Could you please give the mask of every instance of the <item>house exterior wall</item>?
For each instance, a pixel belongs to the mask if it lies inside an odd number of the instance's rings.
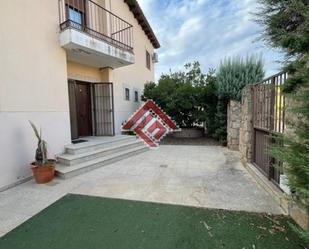
[[[88,82],[102,82],[103,76],[101,72],[100,73],[100,69],[77,63],[68,61],[67,63],[67,67],[68,77],[70,79],[78,80]]]
[[[112,81],[114,86],[115,122],[116,133],[119,134],[121,130],[121,123],[126,120],[138,107],[140,103],[134,102],[134,90],[138,90],[140,98],[144,83],[154,80],[154,71],[153,64],[151,70],[147,70],[145,55],[147,49],[152,56],[154,48],[125,2],[121,0],[106,1],[94,0],[134,26],[134,49],[136,64],[113,70],[107,68],[103,69],[95,68],[67,61],[66,51],[59,44],[59,29],[58,0],[32,0],[30,5],[29,1],[17,0],[11,0],[2,2],[0,10],[0,32],[5,35],[0,36],[1,53],[0,62],[0,190],[4,189],[19,182],[27,179],[31,176],[30,163],[34,158],[36,140],[28,122],[29,119],[42,128],[44,139],[48,141],[49,156],[53,158],[56,154],[63,153],[64,145],[71,142],[69,109],[68,86],[67,82],[68,78],[91,82],[101,82]],[[124,101],[124,87],[130,87],[131,101]]]
[[[154,52],[154,48],[142,29],[138,22],[130,11],[128,6],[121,0],[116,0],[110,1],[106,0],[106,7],[114,13],[133,25],[134,29],[134,44],[135,64],[113,70],[114,93],[115,97],[115,115],[115,121],[116,133],[120,132],[121,124],[129,118],[136,109],[140,106],[140,102],[134,103],[134,92],[136,89],[139,93],[139,100],[142,93],[145,82],[155,81],[155,76],[154,65],[151,60],[151,71],[146,66],[146,50],[152,55]],[[124,88],[127,87],[130,89],[130,101],[124,100]]]
[[[154,64],[151,61],[151,69],[149,70],[146,66],[146,50],[152,55],[155,51],[153,46],[130,10],[126,3],[122,0],[113,0],[110,5],[110,1],[106,1],[105,5],[108,10],[125,20],[133,25],[134,29],[134,46],[135,64],[111,70],[95,68],[73,62],[68,62],[68,77],[71,79],[80,80],[88,82],[113,82],[114,94],[115,130],[116,134],[121,134],[121,124],[125,121],[134,113],[141,104],[140,98],[145,84],[147,82],[155,80]],[[130,88],[130,100],[126,101],[124,96],[125,88]],[[138,91],[139,97],[139,102],[134,102],[134,91]],[[96,1],[103,6],[102,2]]]
[[[0,189],[28,178],[31,174],[29,163],[33,161],[36,144],[36,139],[27,120],[31,120],[42,128],[44,138],[48,143],[50,158],[64,150],[63,146],[70,142],[70,132],[66,61],[66,52],[58,45],[58,8],[57,1],[43,0],[32,0],[30,5],[28,1],[16,0],[2,1],[0,12],[0,42],[1,46],[0,67],[0,154],[1,161],[0,166]]]

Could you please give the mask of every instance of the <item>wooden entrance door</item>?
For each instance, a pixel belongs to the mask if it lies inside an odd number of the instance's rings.
[[[90,84],[80,82],[76,82],[76,101],[77,113],[77,117],[78,135],[81,136],[91,136],[92,134],[91,110],[91,99]]]

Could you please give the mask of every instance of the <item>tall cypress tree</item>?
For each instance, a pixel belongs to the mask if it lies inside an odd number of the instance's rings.
[[[215,121],[216,125],[215,136],[222,144],[226,144],[227,138],[227,105],[230,100],[235,100],[240,101],[243,88],[247,85],[256,83],[262,80],[264,76],[264,72],[262,59],[255,56],[248,56],[245,60],[239,57],[224,59],[226,60],[222,61],[217,74],[217,94],[219,98],[217,108],[217,112],[215,116]]]
[[[223,98],[235,100],[240,101],[241,99],[242,90],[246,85],[251,84],[257,83],[262,80],[265,74],[263,67],[263,63],[262,59],[253,55],[248,57],[244,59],[240,57],[227,58],[221,62],[217,75],[218,89],[218,94],[219,98],[223,99]]]
[[[276,158],[284,163],[284,172],[288,175],[289,184],[294,193],[295,200],[309,212],[309,0],[259,0],[262,7],[259,13],[257,13],[257,22],[264,26],[264,31],[262,38],[267,44],[273,47],[282,49],[286,56],[286,61],[284,65],[284,70],[288,72],[289,78],[284,85],[284,92],[295,99],[296,107],[287,109],[286,111],[293,111],[298,120],[287,120],[292,124],[295,132],[293,136],[288,137],[284,136],[280,138],[285,146],[281,147],[274,147],[272,151]],[[303,233],[304,238],[309,242],[309,233]]]

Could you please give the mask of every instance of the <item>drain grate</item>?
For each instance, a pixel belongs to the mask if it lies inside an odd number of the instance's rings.
[[[167,168],[169,166],[167,164],[163,164],[159,166],[162,168]]]

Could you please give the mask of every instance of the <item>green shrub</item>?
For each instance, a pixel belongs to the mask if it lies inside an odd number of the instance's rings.
[[[214,118],[214,122],[215,130],[213,136],[215,138],[223,145],[226,145],[227,143],[227,108],[228,100],[225,98],[221,98],[217,100],[219,101],[218,102],[215,115]]]
[[[227,105],[230,100],[235,100],[240,101],[241,99],[242,89],[247,85],[256,83],[262,80],[264,76],[264,72],[262,59],[255,56],[249,56],[244,60],[239,57],[233,58],[228,58],[221,62],[217,75],[217,91],[218,99],[217,111],[215,117],[215,128],[214,137],[218,139],[222,144],[226,144],[227,138]]]
[[[256,83],[262,80],[265,74],[264,72],[262,59],[255,56],[249,56],[245,59],[238,57],[232,58],[228,58],[221,62],[217,75],[217,80],[218,84],[217,89],[219,98],[225,98],[229,100],[231,99],[240,101],[241,97],[242,89],[247,85]]]
[[[284,168],[284,172],[287,174],[290,188],[295,192],[296,200],[309,214],[309,28],[309,4],[308,0],[294,0],[290,1],[266,0],[259,0],[262,7],[260,11],[257,15],[258,22],[264,26],[264,31],[262,38],[267,44],[280,49],[284,51],[286,55],[286,61],[284,69],[290,76],[284,85],[284,92],[289,94],[291,98],[292,96],[299,105],[295,108],[286,107],[288,112],[292,111],[299,118],[296,120],[288,120],[288,123],[293,127],[295,132],[293,136],[284,136],[278,138],[283,141],[284,146],[272,147],[273,156],[279,161],[283,162]],[[301,232],[301,236],[309,242],[309,231]]]
[[[207,76],[202,73],[198,62],[185,64],[185,70],[174,73],[165,74],[160,77],[158,84],[152,83],[146,83],[142,100],[152,99],[170,116],[175,120],[180,127],[192,127],[201,124],[205,119],[203,108],[203,103],[201,103],[201,95],[206,84],[206,80]]]
[[[201,112],[201,115],[200,120],[204,120],[207,129],[207,133],[212,136],[214,136],[217,125],[214,119],[217,112],[217,108],[218,100],[216,85],[217,85],[216,81],[215,70],[211,69],[210,69],[206,77],[206,84],[204,87],[200,87],[199,102],[202,108],[203,108],[203,112]]]

